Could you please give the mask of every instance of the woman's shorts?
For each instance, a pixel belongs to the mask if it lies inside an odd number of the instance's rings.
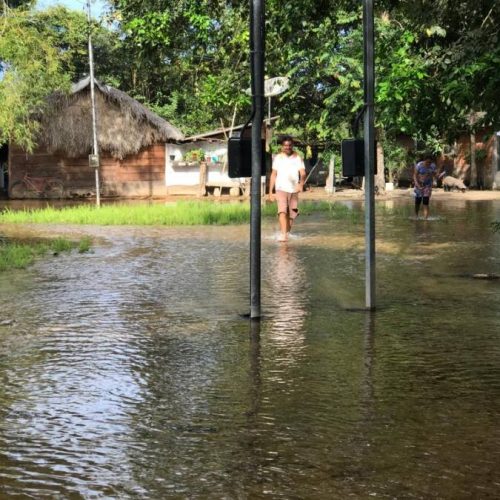
[[[276,190],[276,197],[278,209],[278,213],[288,213],[290,219],[294,219],[299,215],[298,208],[298,193],[290,193]]]
[[[430,197],[428,196],[418,197],[418,195],[415,199],[415,203],[416,205],[420,205],[422,202],[424,206],[425,206],[429,205],[429,201]]]

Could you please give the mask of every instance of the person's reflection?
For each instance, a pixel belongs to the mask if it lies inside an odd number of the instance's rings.
[[[297,250],[287,245],[280,245],[271,264],[272,272],[270,283],[271,296],[270,301],[272,311],[271,318],[270,339],[280,350],[286,360],[293,361],[302,349],[304,338],[303,326],[306,314],[306,306],[308,299],[308,282],[304,266],[297,255]]]

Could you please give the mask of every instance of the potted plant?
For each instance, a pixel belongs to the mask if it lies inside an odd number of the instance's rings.
[[[199,161],[203,159],[205,155],[203,150],[199,149],[193,149],[189,151],[184,155],[184,156],[185,161],[191,162],[195,162]]]

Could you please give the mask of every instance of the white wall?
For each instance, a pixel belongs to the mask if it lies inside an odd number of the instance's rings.
[[[195,186],[199,184],[199,169],[198,165],[192,166],[174,166],[174,161],[180,161],[188,151],[195,149],[201,149],[221,163],[208,163],[208,169],[207,184],[220,184],[238,186],[241,182],[237,179],[229,179],[227,163],[224,168],[227,152],[227,143],[198,141],[198,142],[183,144],[165,144],[165,178],[166,186]]]
[[[165,178],[166,186],[193,186],[199,184],[199,167],[178,167],[174,168],[173,161],[178,161],[182,160],[184,155],[187,150],[185,145],[170,144],[168,142],[165,146]]]

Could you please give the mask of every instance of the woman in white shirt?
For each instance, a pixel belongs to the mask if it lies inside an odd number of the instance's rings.
[[[278,206],[278,215],[280,227],[280,235],[277,241],[286,242],[294,220],[299,215],[298,206],[298,193],[303,191],[306,174],[304,163],[302,159],[293,149],[293,140],[290,136],[286,136],[281,139],[281,152],[274,157],[273,162],[269,190],[269,200],[273,202],[275,198]],[[276,194],[273,195],[274,188],[276,188]]]

